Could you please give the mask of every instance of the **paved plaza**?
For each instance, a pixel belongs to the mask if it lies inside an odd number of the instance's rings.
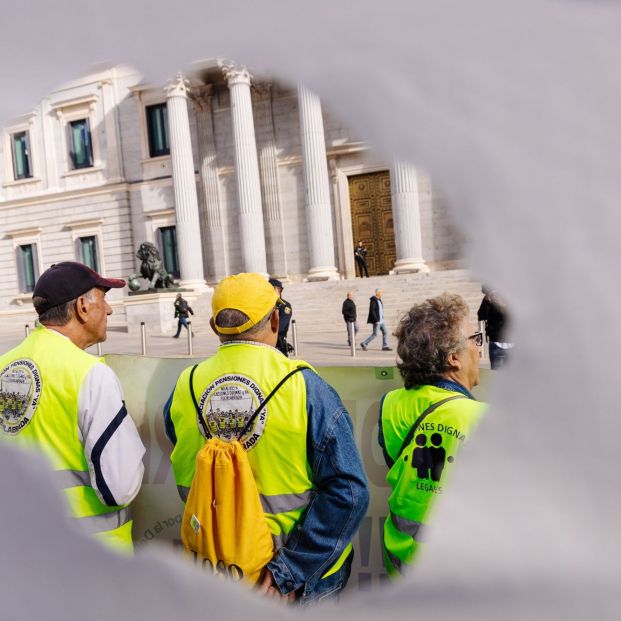
[[[346,344],[344,330],[317,333],[301,331],[298,335],[298,357],[315,366],[394,366],[396,355],[396,337],[389,335],[389,344],[393,351],[381,351],[381,337],[379,336],[373,341],[366,352],[362,351],[358,345],[355,357],[351,357],[351,350]],[[174,339],[170,335],[150,334],[146,336],[147,355],[158,357],[186,357],[188,353],[188,341],[185,329],[179,339]],[[141,354],[141,335],[113,329],[108,331],[108,339],[101,347],[103,354]],[[209,356],[214,354],[219,342],[215,334],[205,331],[196,332],[193,342],[193,356]],[[18,344],[24,336],[24,331],[10,334],[0,334],[0,351],[4,352]],[[358,335],[361,342],[370,332],[370,326],[364,325]],[[490,367],[487,359],[482,358],[481,367]],[[98,348],[92,347],[88,351],[96,355]]]

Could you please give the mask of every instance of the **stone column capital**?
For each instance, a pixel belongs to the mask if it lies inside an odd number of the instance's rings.
[[[241,84],[250,86],[253,77],[245,66],[241,65],[237,65],[231,62],[225,62],[220,65],[229,88],[236,85]]]
[[[252,84],[252,91],[256,94],[258,99],[261,100],[270,99],[272,92],[272,87],[273,85],[271,81],[260,81]]]
[[[164,88],[164,92],[168,98],[175,97],[182,97],[187,98],[190,93],[191,93],[189,80],[186,79],[181,72],[176,74],[174,79],[170,80]]]
[[[192,90],[189,95],[195,110],[198,112],[206,112],[211,110],[213,105],[213,84],[206,84]]]

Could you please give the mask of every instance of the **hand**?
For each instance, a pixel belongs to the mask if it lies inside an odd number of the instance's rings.
[[[280,592],[269,569],[265,568],[263,577],[258,584],[258,593],[278,603],[286,604],[295,602],[295,594],[294,592],[284,595]]]

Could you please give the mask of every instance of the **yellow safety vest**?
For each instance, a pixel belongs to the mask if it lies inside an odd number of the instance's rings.
[[[306,385],[301,373],[296,373],[278,390],[241,440],[242,445],[246,449],[266,519],[277,549],[285,545],[289,535],[301,520],[312,496],[314,487],[306,450],[307,430]],[[300,365],[300,361],[290,360],[271,347],[243,342],[221,345],[217,354],[199,364],[194,374],[193,383],[196,398],[211,434],[228,440],[244,428],[245,422],[285,375]],[[185,501],[194,475],[196,455],[206,441],[200,429],[189,387],[190,367],[180,374],[173,396],[170,412],[177,440],[171,455],[172,468],[180,495]],[[350,543],[338,560],[323,577],[333,574],[342,566],[352,549]]]
[[[64,491],[71,513],[83,530],[92,534],[106,544],[121,551],[131,552],[133,547],[131,535],[132,523],[128,506],[113,507],[103,504],[92,487],[88,465],[79,436],[78,419],[78,397],[84,379],[99,359],[81,350],[67,338],[52,330],[39,326],[19,345],[0,357],[0,436],[3,440],[44,453],[49,458],[60,488]]]
[[[461,397],[460,393],[429,385],[425,385],[414,389],[399,389],[389,392],[383,400],[381,413],[382,429],[386,452],[394,462],[387,475],[386,479],[392,490],[389,499],[389,514],[385,521],[383,531],[384,553],[384,564],[391,577],[401,573],[406,565],[412,562],[420,544],[422,528],[427,522],[429,512],[436,499],[444,493],[447,478],[455,464],[455,458],[461,446],[479,421],[486,405],[466,397],[453,399],[439,406],[421,422],[408,446],[399,454],[401,447],[419,416],[432,405],[452,397]]]

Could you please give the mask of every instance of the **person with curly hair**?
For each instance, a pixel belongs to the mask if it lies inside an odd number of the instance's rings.
[[[390,577],[394,577],[404,572],[412,562],[420,546],[421,534],[428,523],[428,515],[436,498],[444,493],[446,480],[454,466],[457,453],[480,419],[486,405],[476,401],[471,391],[479,382],[479,363],[482,333],[473,331],[467,305],[459,295],[445,293],[412,307],[401,320],[396,333],[398,340],[398,365],[405,387],[387,393],[380,402],[379,441],[389,470],[387,481],[392,490],[389,499],[389,513],[384,525],[383,538],[384,563]]]

